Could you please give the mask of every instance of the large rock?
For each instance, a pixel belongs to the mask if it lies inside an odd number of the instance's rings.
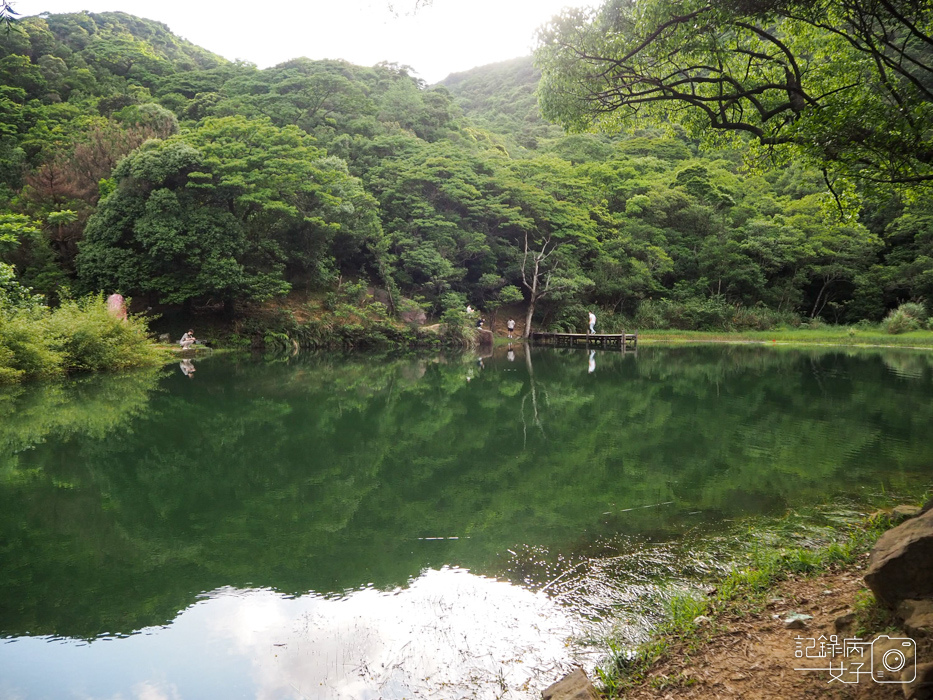
[[[933,599],[923,599],[921,600],[905,600],[900,603],[897,610],[898,615],[904,622],[904,630],[914,639],[924,636],[933,636]]]
[[[933,663],[923,663],[916,666],[916,676],[912,682],[906,682],[902,687],[906,700],[931,700],[933,697]]]
[[[920,515],[922,511],[921,507],[912,505],[898,505],[892,509],[892,516],[895,521],[900,522]]]
[[[420,309],[403,310],[399,315],[402,322],[411,325],[422,326],[426,323],[427,317],[425,312]]]
[[[477,340],[480,346],[492,346],[494,343],[494,336],[492,331],[484,329],[477,329]]]
[[[933,509],[884,533],[873,548],[865,578],[866,583],[879,601],[893,608],[903,600],[928,598],[933,597]]]
[[[392,301],[391,296],[387,290],[385,289],[374,287],[369,287],[367,290],[367,294],[373,297],[374,301],[381,303],[388,307],[392,307]]]
[[[545,689],[542,694],[542,700],[600,700],[600,696],[582,669],[578,668],[562,679]]]

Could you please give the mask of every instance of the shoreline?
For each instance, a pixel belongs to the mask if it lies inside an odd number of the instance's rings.
[[[600,687],[600,697],[642,700],[665,698],[708,700],[714,698],[754,696],[763,700],[818,697],[900,700],[905,697],[900,683],[877,684],[866,678],[856,684],[844,685],[813,660],[795,657],[799,639],[856,637],[869,641],[882,634],[909,637],[892,611],[877,602],[863,579],[871,549],[881,534],[907,520],[899,506],[877,511],[850,528],[840,528],[838,539],[815,548],[771,548],[767,553],[754,555],[751,562],[710,583],[706,597],[673,599],[666,623],[662,623],[649,641],[627,650],[611,649],[609,662],[598,668],[594,680]],[[928,658],[933,654],[933,638],[917,638],[918,656]]]
[[[655,343],[689,344],[693,343],[752,344],[775,346],[811,346],[856,348],[860,347],[929,350],[933,349],[933,332],[925,331],[899,335],[891,335],[878,332],[851,335],[846,331],[793,330],[720,332],[716,331],[659,331],[639,331],[639,342]]]

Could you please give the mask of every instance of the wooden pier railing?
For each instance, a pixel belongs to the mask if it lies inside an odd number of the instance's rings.
[[[562,333],[532,332],[531,337],[534,342],[546,345],[569,346],[585,345],[586,346],[617,347],[622,350],[637,348],[638,333],[628,333],[624,332],[617,334]]]

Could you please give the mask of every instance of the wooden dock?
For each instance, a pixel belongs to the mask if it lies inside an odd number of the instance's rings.
[[[587,346],[616,347],[623,351],[627,349],[637,349],[638,333],[627,333],[623,332],[619,334],[560,333],[532,332],[532,341],[545,345],[566,346]]]

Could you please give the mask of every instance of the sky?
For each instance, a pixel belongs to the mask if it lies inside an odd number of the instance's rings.
[[[586,4],[585,0],[433,0],[433,4],[415,9],[415,0],[228,0],[224,2],[193,0],[14,0],[13,8],[21,14],[120,11],[165,23],[178,36],[231,60],[242,59],[263,68],[302,56],[314,59],[337,58],[368,67],[383,60],[411,66],[428,84],[438,82],[449,74],[532,53],[535,30],[567,5]]]

